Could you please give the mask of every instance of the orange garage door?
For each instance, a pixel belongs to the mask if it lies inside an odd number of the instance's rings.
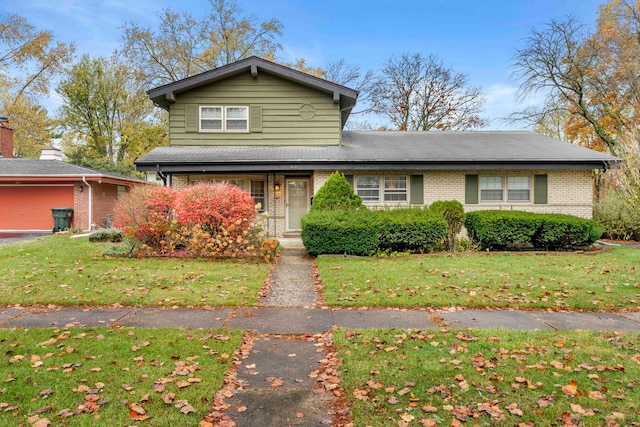
[[[0,230],[9,231],[51,231],[54,225],[51,208],[64,207],[73,207],[73,185],[22,185],[6,186],[0,185]]]

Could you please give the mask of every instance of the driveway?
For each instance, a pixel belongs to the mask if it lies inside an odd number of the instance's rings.
[[[21,240],[24,240],[37,237],[52,234],[50,233],[18,233],[20,232],[12,233],[8,233],[0,232],[0,244],[9,243]]]

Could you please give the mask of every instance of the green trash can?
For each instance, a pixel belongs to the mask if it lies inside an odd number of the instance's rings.
[[[71,220],[73,216],[73,208],[53,208],[51,209],[54,222],[53,232],[63,231],[71,228]]]

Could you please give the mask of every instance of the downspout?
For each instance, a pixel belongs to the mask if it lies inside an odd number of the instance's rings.
[[[83,176],[82,179],[83,182],[88,188],[89,207],[88,212],[88,229],[84,231],[91,231],[92,227],[92,206],[93,202],[92,197],[92,187],[87,180],[85,176]]]

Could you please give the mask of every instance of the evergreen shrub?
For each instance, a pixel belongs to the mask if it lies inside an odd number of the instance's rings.
[[[480,245],[482,249],[516,249],[521,248],[543,250],[572,250],[586,248],[595,242],[601,235],[601,230],[594,221],[569,215],[559,214],[541,214],[519,211],[503,211],[487,210],[466,213],[465,226],[471,238]]]

